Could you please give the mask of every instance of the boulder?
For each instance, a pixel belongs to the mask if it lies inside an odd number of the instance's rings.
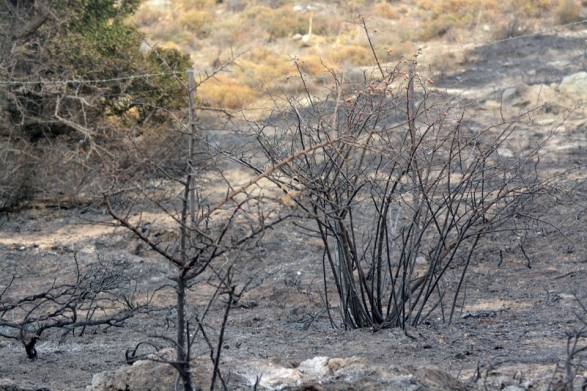
[[[445,371],[433,366],[415,367],[382,366],[356,357],[344,358],[331,358],[323,356],[318,356],[300,363],[284,362],[280,360],[251,360],[246,362],[229,360],[224,363],[224,371],[229,371],[229,389],[266,391],[293,390],[346,390],[383,391],[414,391],[418,390],[437,391],[457,391],[467,389],[464,385]],[[144,391],[165,390],[173,391],[176,373],[172,366],[146,361],[139,361],[133,365],[94,375],[91,386],[87,387],[87,391],[131,391],[140,390]],[[194,374],[210,374],[210,371],[201,367],[202,363],[200,360],[199,368],[194,370]],[[196,386],[204,384],[203,379],[193,379]]]
[[[353,389],[386,391],[445,390],[457,391],[466,389],[462,384],[447,373],[435,367],[411,368],[403,368],[395,367],[387,368],[368,363],[361,359],[354,357],[348,359],[323,357],[319,356],[302,362],[294,368],[285,368],[266,361],[258,361],[250,362],[239,368],[233,370],[231,377],[247,389],[254,387],[257,382],[257,390],[276,391],[285,389],[292,390],[349,390]]]
[[[148,359],[136,361],[133,365],[126,365],[117,369],[94,374],[91,385],[86,387],[86,391],[174,391],[178,373],[170,364],[159,362],[162,360],[170,362],[174,361],[175,357],[175,353],[173,349],[163,349],[158,352],[147,355]],[[205,389],[209,388],[213,367],[209,355],[193,357],[191,363],[192,379],[195,386]]]
[[[502,91],[501,98],[503,102],[510,102],[519,97],[520,93],[518,89],[514,87],[508,87],[510,88],[506,88]]]
[[[576,101],[581,100],[587,99],[587,72],[580,72],[565,77],[559,86],[559,91],[564,94]]]
[[[99,373],[94,375],[92,379],[92,384],[85,389],[88,391],[174,391],[174,387],[177,371],[169,365],[145,360],[135,362],[132,366],[122,367],[116,370]]]

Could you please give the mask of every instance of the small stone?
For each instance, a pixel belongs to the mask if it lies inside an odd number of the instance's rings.
[[[519,92],[517,88],[513,87],[511,87],[503,90],[501,97],[504,102],[512,101],[515,98],[519,96]]]
[[[323,356],[319,356],[302,362],[297,369],[301,373],[306,377],[306,375],[309,379],[319,379],[328,376],[330,373],[330,368],[328,364],[329,358]]]
[[[547,126],[552,124],[556,121],[555,120],[554,118],[547,118],[549,119],[545,119],[537,121],[536,120],[536,124],[540,125],[541,126]]]
[[[290,387],[294,385],[298,385],[302,383],[302,379],[298,370],[297,369],[281,368],[275,368],[274,370],[268,373],[264,373],[259,384],[265,388],[274,389],[279,389],[287,387]]]
[[[502,107],[502,103],[494,100],[487,100],[484,105],[483,108],[486,110],[496,110],[501,108]]]
[[[519,101],[512,105],[512,107],[519,108],[524,108],[530,105],[532,102],[528,100],[523,100],[525,101]]]
[[[587,72],[579,72],[572,75],[565,77],[559,86],[559,91],[565,94],[570,97],[580,100],[587,98]]]
[[[506,158],[512,158],[514,155],[512,151],[506,148],[498,148],[497,151],[500,156]]]
[[[337,371],[341,368],[346,366],[348,364],[346,360],[341,358],[333,358],[329,360],[328,361],[328,365],[330,369],[333,373]]]

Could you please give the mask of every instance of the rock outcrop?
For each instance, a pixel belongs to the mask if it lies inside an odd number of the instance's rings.
[[[560,92],[570,97],[574,97],[575,100],[581,100],[583,101],[587,100],[587,72],[579,72],[574,74],[564,77],[559,87]]]
[[[176,370],[168,364],[157,362],[150,360],[140,360],[129,366],[125,366],[115,370],[102,372],[94,375],[92,379],[92,384],[85,389],[88,391],[174,391],[174,385],[177,374]],[[172,351],[162,353],[163,356],[169,356]]]
[[[267,362],[249,362],[243,367],[233,371],[231,377],[246,386],[253,387],[257,383],[257,390],[280,390],[284,389],[315,390],[373,390],[387,391],[430,390],[465,390],[465,386],[445,372],[435,367],[411,368],[403,368],[397,367],[385,368],[373,363],[368,363],[359,358],[353,357],[347,359],[322,357],[315,357],[296,365],[295,363],[289,368]]]
[[[290,390],[349,390],[406,391],[423,390],[435,391],[448,390],[453,391],[466,390],[465,386],[447,373],[435,367],[405,368],[396,367],[386,368],[373,363],[367,363],[363,359],[352,357],[347,359],[318,356],[300,363],[275,364],[271,361],[252,361],[236,366],[232,363],[226,363],[224,370],[229,372],[229,388],[236,390],[250,390],[254,389],[267,391]],[[176,372],[170,365],[148,361],[138,361],[134,365],[94,375],[91,386],[87,387],[87,391],[173,391]]]

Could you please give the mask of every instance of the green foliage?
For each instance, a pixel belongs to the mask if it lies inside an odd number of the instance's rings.
[[[58,17],[50,17],[36,29],[22,34],[22,39],[15,41],[15,49],[8,55],[0,57],[0,77],[22,80],[78,80],[65,84],[55,84],[51,90],[35,84],[17,86],[4,100],[0,91],[3,112],[10,113],[12,123],[21,124],[20,129],[31,137],[42,135],[57,135],[94,127],[102,120],[114,116],[122,116],[126,119],[135,119],[143,124],[148,120],[162,122],[161,109],[177,109],[183,105],[185,93],[174,75],[132,79],[127,77],[139,74],[159,74],[165,72],[184,72],[189,66],[189,57],[177,50],[157,49],[144,56],[140,50],[144,35],[124,20],[138,8],[139,0],[62,0],[51,3],[52,9],[45,11]],[[19,16],[23,20],[34,20],[45,15],[28,12]],[[61,118],[55,122],[56,113]],[[43,46],[35,44],[43,41]]]
[[[162,124],[167,120],[167,116],[159,108],[174,110],[181,109],[186,103],[186,91],[180,80],[186,84],[186,71],[191,65],[189,56],[177,50],[158,47],[148,53],[145,59],[144,72],[156,74],[151,77],[133,79],[129,85],[111,89],[110,93],[104,96],[102,104],[105,113],[110,116],[115,116],[142,124],[148,119],[156,124]],[[156,75],[163,69],[167,70],[163,73]]]
[[[66,26],[68,30],[82,32],[88,28],[103,26],[115,19],[120,21],[134,13],[138,8],[140,4],[140,0],[61,0],[52,3],[55,10],[60,16],[62,21],[68,21]]]

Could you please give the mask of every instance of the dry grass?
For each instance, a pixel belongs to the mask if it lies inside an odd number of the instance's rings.
[[[364,33],[357,25],[357,15],[366,16],[370,26],[376,26],[380,32],[371,36],[381,61],[395,61],[412,53],[425,42],[439,40],[464,42],[474,36],[477,43],[529,33],[540,24],[566,24],[581,20],[587,0],[396,0],[390,1],[340,0],[318,4],[278,0],[270,2],[244,2],[244,8],[237,10],[229,5],[212,0],[172,0],[168,8],[156,8],[145,3],[130,21],[140,27],[152,43],[181,48],[191,53],[194,63],[200,67],[208,67],[225,53],[245,53],[232,69],[226,85],[211,84],[206,98],[211,104],[229,107],[244,107],[254,103],[258,86],[270,91],[287,91],[294,94],[302,92],[291,78],[296,72],[291,59],[298,57],[301,71],[312,77],[321,77],[328,72],[325,68],[371,65],[369,50]],[[312,34],[309,40],[291,40],[295,34],[308,34],[312,25]],[[482,26],[491,26],[488,34]],[[392,55],[386,54],[392,48]]]
[[[214,19],[213,15],[206,11],[190,11],[181,15],[178,21],[180,25],[184,27],[189,31],[197,35],[198,37],[203,38],[207,37],[210,33]]]
[[[328,59],[323,58],[316,54],[309,54],[299,58],[298,63],[301,70],[306,74],[313,76],[318,76],[325,75],[329,74],[329,69],[334,69],[335,65],[331,63]]]
[[[347,65],[364,66],[372,64],[371,53],[366,47],[357,45],[351,45],[347,46],[336,47],[332,48],[329,53],[330,57],[335,63],[343,65]]]
[[[581,6],[578,1],[574,0],[561,0],[560,4],[557,6],[555,14],[556,16],[556,22],[561,25],[580,21],[582,19],[581,12]]]
[[[297,34],[307,34],[309,31],[310,22],[309,21],[309,15],[306,15],[296,12],[289,7],[284,7],[274,12],[273,18],[269,26],[268,31],[273,38],[282,38]]]
[[[512,0],[512,3],[516,10],[521,16],[534,17],[540,17],[548,14],[553,10],[556,5],[556,1],[550,0]]]
[[[241,109],[256,101],[259,97],[257,92],[249,86],[240,82],[239,80],[230,78],[225,75],[217,75],[216,77],[199,87],[198,91],[198,95],[202,103],[206,106],[222,107],[233,110]]]
[[[373,8],[373,14],[387,19],[394,19],[398,16],[394,6],[388,3],[378,3],[380,4],[376,4]]]
[[[186,10],[208,10],[216,6],[217,0],[172,0],[172,5],[175,7],[180,7]]]
[[[132,16],[129,22],[135,25],[140,28],[149,27],[156,24],[161,23],[167,18],[168,12],[160,8],[155,7],[145,4]]]
[[[418,33],[418,38],[423,41],[427,41],[444,36],[450,31],[454,29],[471,29],[481,23],[492,23],[499,9],[504,5],[496,0],[443,0],[439,1],[425,0],[417,0],[417,4],[422,13],[422,20],[421,27]]]
[[[277,79],[281,77],[286,77],[295,74],[295,69],[291,58],[277,53],[266,47],[260,47],[254,48],[245,55],[242,59],[238,61],[239,68],[242,72],[241,80],[250,85],[257,85],[260,83],[266,85],[270,85]]]

